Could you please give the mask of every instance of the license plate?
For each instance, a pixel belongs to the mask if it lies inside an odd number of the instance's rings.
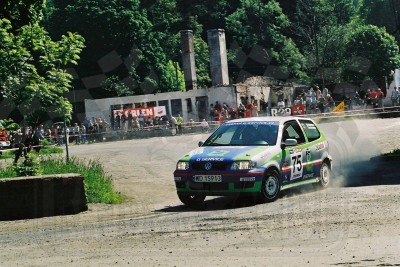
[[[197,175],[195,176],[194,177],[194,181],[197,182],[222,182],[222,178],[221,175]]]

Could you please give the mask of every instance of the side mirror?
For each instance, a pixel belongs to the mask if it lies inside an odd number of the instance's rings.
[[[204,141],[199,141],[198,144],[199,148],[200,147],[204,144]]]
[[[298,144],[296,139],[289,139],[291,138],[287,139],[286,140],[285,142],[281,144],[281,149],[284,149],[289,146],[296,146]]]

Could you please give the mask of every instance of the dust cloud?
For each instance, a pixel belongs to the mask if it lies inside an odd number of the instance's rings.
[[[378,130],[381,119],[375,119],[359,120],[356,119],[337,122],[324,123],[318,124],[326,135],[329,143],[330,153],[333,159],[332,185],[337,186],[347,186],[360,185],[365,183],[374,171],[375,167],[371,158],[378,156],[382,153],[382,148],[378,145],[374,131]]]

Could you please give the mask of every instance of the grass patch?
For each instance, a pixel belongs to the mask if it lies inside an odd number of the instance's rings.
[[[13,166],[14,165],[10,165],[2,169],[0,169],[0,178],[9,178],[16,177],[17,175],[15,170]]]
[[[59,147],[50,146],[46,146],[40,149],[39,155],[46,155],[55,154],[59,154],[63,153],[64,150],[63,149]],[[15,152],[13,151],[3,151],[0,155],[0,159],[5,159],[14,158],[15,156]]]
[[[120,193],[115,192],[112,183],[111,176],[107,175],[106,174],[101,164],[96,161],[90,161],[87,165],[75,158],[71,158],[67,163],[64,159],[58,158],[60,159],[46,159],[41,161],[42,171],[43,175],[51,174],[74,173],[79,173],[85,177],[85,189],[88,203],[96,203],[117,204],[123,202],[123,198]]]
[[[1,159],[15,158],[14,157],[14,152],[12,151],[1,151],[0,158]]]
[[[85,177],[84,182],[87,201],[89,203],[96,203],[117,204],[123,202],[123,196],[119,193],[115,192],[112,182],[111,176],[107,175],[99,162],[95,161],[91,161],[87,164],[85,164],[81,161],[75,158],[71,158],[68,162],[61,158],[50,158],[42,157],[40,164],[41,172],[43,175],[54,174],[75,173],[79,173]],[[0,178],[8,178],[16,177],[17,174],[12,164],[3,169],[0,169]]]

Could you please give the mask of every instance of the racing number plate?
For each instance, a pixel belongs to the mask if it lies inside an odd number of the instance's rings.
[[[194,177],[194,181],[197,182],[222,182],[222,178],[221,175],[197,175],[195,176]]]

